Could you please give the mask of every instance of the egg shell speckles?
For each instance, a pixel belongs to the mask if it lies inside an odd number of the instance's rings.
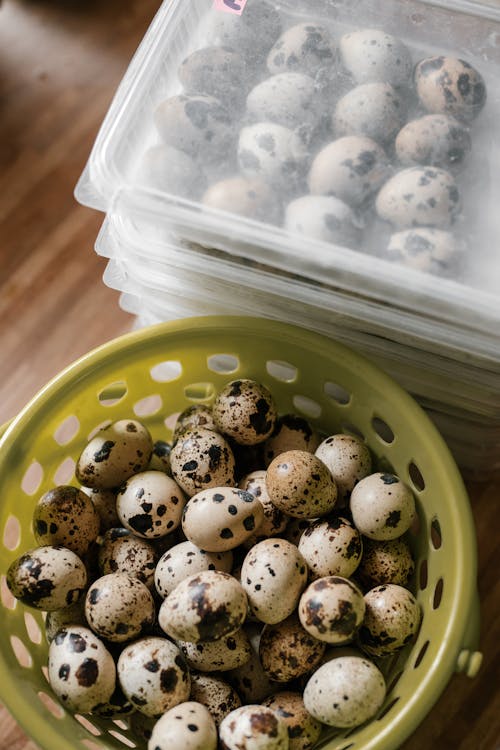
[[[298,543],[298,548],[308,566],[312,579],[335,575],[348,578],[356,571],[362,558],[363,550],[363,542],[360,534],[353,524],[346,518],[333,516],[311,523],[303,532]]]
[[[29,550],[12,562],[7,571],[6,578],[8,588],[14,596],[28,606],[41,610],[50,611],[66,607],[74,603],[81,597],[87,584],[87,573],[84,563],[75,553],[62,546],[43,546]]]
[[[405,586],[414,571],[415,565],[409,544],[405,539],[399,538],[394,540],[380,541],[364,539],[362,560],[357,572],[360,582],[368,588],[390,583]]]
[[[100,518],[100,533],[103,534],[109,529],[119,527],[120,523],[116,509],[116,499],[117,489],[100,489],[82,488],[89,496]]]
[[[240,131],[238,146],[238,163],[243,176],[250,179],[261,179],[270,184],[273,188],[285,191],[293,189],[301,180],[307,154],[307,149],[301,138],[296,132],[277,123],[269,122],[260,122],[245,127]]]
[[[207,708],[218,727],[228,713],[241,706],[241,700],[235,689],[227,682],[219,676],[215,675],[191,672],[191,699],[202,704]]]
[[[402,648],[413,641],[418,631],[421,620],[421,613],[420,606],[411,592],[404,587],[394,584],[386,584],[374,588],[365,594],[366,611],[364,620],[358,634],[358,641],[361,648],[370,655],[376,657],[388,655]]]
[[[337,137],[358,135],[365,136],[383,144],[391,140],[401,128],[405,118],[404,106],[403,101],[397,92],[390,84],[377,82],[362,84],[356,87],[343,96],[337,103],[332,118],[333,131]]]
[[[150,717],[157,717],[178,704],[190,699],[190,676],[185,660],[177,646],[165,638],[147,637],[135,641],[124,648],[118,659],[117,668],[118,678],[124,693],[140,713]]]
[[[281,33],[282,25],[280,14],[270,3],[254,0],[245,7],[245,12],[241,15],[226,13],[212,13],[208,21],[208,37],[216,44],[236,50],[245,56],[250,69],[254,68],[262,63],[275,41]]]
[[[180,435],[187,429],[196,429],[201,428],[211,430],[216,430],[216,426],[214,421],[211,407],[204,404],[192,404],[179,413],[176,420],[173,433],[173,442],[175,443]]]
[[[263,442],[271,433],[274,428],[277,417],[277,409],[272,395],[267,387],[250,379],[240,379],[231,381],[218,393],[213,406],[214,419],[220,431],[228,435],[238,443],[244,445],[256,445]]]
[[[460,270],[464,256],[464,245],[450,232],[432,227],[417,227],[392,234],[386,249],[382,252],[382,257],[390,261],[419,271],[432,273],[441,276],[453,276]]]
[[[370,82],[386,82],[398,87],[408,84],[411,77],[413,65],[409,51],[399,39],[379,29],[364,29],[351,32],[342,36],[339,43],[341,58],[344,67],[359,84]]]
[[[250,218],[266,221],[276,220],[280,212],[278,197],[275,191],[262,180],[237,176],[216,182],[209,187],[202,197],[202,202],[205,206],[219,210],[228,211]]]
[[[247,554],[242,564],[241,575],[242,585],[247,594],[251,612],[262,622],[272,624],[285,620],[295,610],[301,593],[307,582],[308,569],[304,559],[296,547],[284,539],[273,538],[258,542]]]
[[[62,485],[54,488],[43,494],[37,502],[33,514],[33,528],[36,541],[40,546],[61,545],[81,556],[87,552],[90,545],[97,538],[100,528],[100,517],[91,500],[84,492],[75,487]]]
[[[354,583],[345,578],[337,576],[327,576],[319,579],[310,584],[301,596],[298,609],[299,618],[302,625],[313,637],[330,644],[342,644],[351,640],[363,621],[365,610],[365,603],[361,592]]]
[[[199,493],[190,499],[185,507],[182,525],[185,535],[190,541],[201,549],[211,552],[221,552],[233,549],[241,544],[258,530],[264,518],[264,509],[258,498],[246,491],[230,487],[215,487]]]
[[[78,626],[71,626],[59,631],[50,644],[48,658],[48,678],[50,686],[65,708],[71,711],[85,714],[94,711],[98,706],[108,702],[116,688],[116,668],[112,657],[99,638],[86,627]]]
[[[157,555],[154,547],[146,540],[138,537],[127,529],[121,528],[114,528],[107,531],[103,537],[98,552],[98,563],[101,575],[106,575],[111,573],[120,572],[135,576],[150,589],[154,586],[154,576],[157,560]]]
[[[293,450],[303,450],[309,452],[314,453],[320,442],[320,438],[309,422],[304,418],[294,414],[286,414],[278,417],[273,431],[270,436],[265,442],[263,448],[265,466],[267,467],[276,456],[286,451]]]
[[[241,629],[230,635],[225,636],[215,641],[194,643],[185,641],[177,642],[190,668],[202,672],[224,672],[238,668],[247,662],[251,655],[251,645],[245,630]]]
[[[446,113],[466,121],[474,119],[483,108],[487,97],[485,83],[480,73],[467,62],[460,59],[442,56],[435,56],[420,61],[416,66],[414,76],[417,93],[423,106],[431,113]]]
[[[319,721],[327,725],[342,728],[350,728],[358,726],[374,716],[383,704],[386,692],[385,682],[382,674],[376,666],[366,659],[354,656],[346,656],[333,659],[320,667],[309,680],[304,691],[304,703],[307,710]]]
[[[302,626],[296,612],[283,621],[272,625],[266,625],[263,629],[259,647],[259,655],[263,668],[272,681],[284,683],[313,671],[321,661],[325,650],[326,644],[311,636]]]
[[[395,174],[380,190],[376,199],[376,209],[379,217],[402,229],[417,226],[428,226],[446,229],[453,223],[460,211],[461,201],[459,190],[453,176],[446,171],[435,167],[411,167]]]
[[[301,235],[321,241],[349,246],[355,245],[362,239],[357,219],[351,208],[341,200],[333,196],[311,195],[306,195],[295,199],[288,204],[285,210],[284,228],[289,232],[296,235]]]
[[[289,750],[311,750],[319,738],[322,730],[322,726],[306,709],[304,705],[302,695],[298,693],[290,691],[282,691],[264,700],[263,705],[268,707],[275,711],[283,720],[287,726],[289,737]]]
[[[149,470],[163,471],[169,476],[171,476],[170,455],[172,444],[162,440],[156,440],[153,446],[153,450],[149,466],[148,467]]]
[[[224,437],[211,429],[198,427],[187,431],[181,434],[171,451],[170,458],[173,478],[190,497],[205,488],[229,485],[234,483],[235,462],[233,452]]]
[[[280,535],[285,529],[289,518],[273,505],[268,495],[265,482],[266,476],[266,470],[257,470],[247,475],[240,480],[239,484],[239,488],[251,493],[261,502],[264,512],[264,517],[262,522],[259,527],[257,532],[244,542],[244,546],[248,549],[256,543],[268,538]]]
[[[260,624],[247,622],[244,627],[244,630],[248,636],[251,647],[251,651],[249,659],[241,666],[227,673],[227,679],[236,690],[245,704],[250,703],[260,703],[275,691],[276,687],[275,683],[271,682],[261,663],[259,655],[259,648],[262,625]]]
[[[411,490],[396,476],[392,474],[379,472],[366,477],[357,484],[351,495],[350,507],[354,523],[357,528],[364,536],[380,541],[399,538],[408,530],[415,516],[415,501]]]
[[[332,511],[337,501],[337,487],[330,471],[321,460],[312,454],[305,451],[292,450],[281,454],[272,461],[267,470],[266,483],[267,490],[272,503],[288,515],[299,518],[314,518],[324,515]]]
[[[372,461],[369,448],[363,441],[353,436],[341,434],[326,437],[314,453],[329,469],[336,483],[340,500],[347,500],[356,484],[363,478],[370,474],[372,467]]]
[[[269,708],[258,704],[250,704],[239,708],[230,713],[220,725],[220,739],[223,750],[288,750],[289,746],[288,735],[288,730],[285,722],[276,712]]]
[[[228,573],[232,572],[233,556],[231,551],[211,553],[201,549],[188,540],[174,546],[163,554],[158,562],[154,573],[156,590],[162,598],[167,597],[181,581],[194,574],[204,571],[219,570]]]
[[[44,625],[45,636],[49,644],[51,642],[59,630],[65,629],[69,626],[78,626],[89,627],[85,615],[85,598],[81,597],[74,604],[55,610],[47,612]]]
[[[186,93],[207,95],[217,98],[227,106],[232,108],[240,106],[244,98],[245,88],[242,82],[246,80],[244,59],[235,51],[217,46],[209,46],[193,51],[181,64],[178,71],[178,78],[183,85]]]
[[[452,117],[440,114],[431,114],[411,121],[404,126],[397,135],[395,142],[395,148],[396,154],[401,164],[409,166],[420,165],[438,166],[447,169],[459,168],[471,149],[471,138],[468,128]]]
[[[120,489],[117,496],[117,512],[122,525],[138,536],[147,539],[158,539],[174,531],[181,523],[182,512],[186,501],[182,490],[174,480],[162,471],[146,471],[137,474],[130,478]]]
[[[122,643],[130,640],[140,635],[152,625],[155,619],[155,607],[153,598],[149,590],[139,579],[125,573],[118,572],[105,575],[95,581],[87,591],[85,605],[85,614],[90,628],[100,636],[112,642]]]
[[[315,77],[323,71],[327,71],[330,75],[335,66],[337,58],[337,51],[335,43],[327,29],[311,22],[307,22],[288,28],[275,43],[268,56],[267,65],[269,71],[273,74],[285,72],[300,72]]]
[[[319,119],[319,98],[315,83],[312,78],[301,73],[288,72],[275,75],[260,82],[249,94],[247,98],[247,114],[255,121],[274,122],[292,129],[301,129],[305,126],[312,128],[316,125]]]
[[[158,720],[153,728],[151,737],[148,744],[149,750],[217,750],[217,730],[213,719],[206,707],[194,701],[188,701],[180,704],[164,713]]]
[[[78,459],[75,472],[77,480],[87,487],[101,489],[110,489],[118,487],[132,475],[146,469],[148,465],[152,454],[153,442],[147,428],[139,422],[134,420],[120,420],[97,432],[95,437],[90,440]]]

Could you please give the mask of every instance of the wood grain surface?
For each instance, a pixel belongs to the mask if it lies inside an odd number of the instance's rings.
[[[131,329],[134,320],[118,308],[118,294],[106,288],[101,279],[106,263],[92,251],[103,216],[77,205],[72,193],[111,97],[133,53],[159,5],[159,0],[6,0],[0,9],[0,424],[14,416],[32,395],[63,367],[93,347]],[[484,666],[475,680],[454,675],[443,695],[413,736],[404,745],[402,750],[500,750],[500,599],[498,529],[500,482],[486,484],[468,483],[478,539],[482,632],[480,648],[484,655]],[[4,708],[0,707],[0,750],[34,750],[35,746]]]

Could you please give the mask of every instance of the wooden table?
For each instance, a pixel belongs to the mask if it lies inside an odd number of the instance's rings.
[[[106,263],[93,252],[94,241],[103,217],[74,203],[73,190],[107,106],[132,54],[159,5],[159,0],[46,0],[7,0],[0,8],[0,264],[0,332],[2,351],[0,362],[0,424],[15,415],[25,402],[51,377],[87,350],[130,329],[134,320],[118,308],[118,294],[104,287],[101,278]],[[479,587],[482,605],[483,632],[480,647],[486,657],[480,675],[473,681],[459,675],[454,676],[441,699],[417,731],[404,745],[404,750],[500,750],[499,644],[500,636],[498,520],[500,488],[500,482],[487,484],[468,483],[477,529],[479,548]],[[0,750],[32,750],[34,745],[0,706]]]

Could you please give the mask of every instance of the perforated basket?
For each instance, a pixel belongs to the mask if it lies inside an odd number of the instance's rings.
[[[149,426],[154,438],[168,439],[175,415],[191,402],[210,402],[219,388],[233,377],[251,377],[266,384],[273,392],[281,413],[293,411],[304,414],[324,432],[350,431],[363,436],[381,467],[390,468],[414,489],[419,519],[411,537],[417,562],[414,587],[424,615],[417,641],[396,660],[383,665],[389,687],[387,698],[378,716],[365,726],[346,732],[329,732],[321,744],[331,750],[393,750],[412,733],[441,694],[454,670],[474,675],[482,657],[475,651],[478,633],[475,535],[468,501],[459,473],[442,439],[418,405],[389,378],[363,358],[339,344],[296,327],[258,318],[212,317],[185,320],[151,327],[119,338],[89,353],[50,382],[9,426],[0,442],[0,570],[1,574],[0,641],[0,697],[27,733],[45,750],[121,748],[142,745],[124,720],[115,721],[70,715],[55,699],[46,680],[47,643],[43,634],[43,615],[14,602],[6,586],[5,572],[14,558],[36,544],[31,529],[32,509],[38,497],[56,483],[73,483],[75,460],[89,437],[102,423],[135,415]]]

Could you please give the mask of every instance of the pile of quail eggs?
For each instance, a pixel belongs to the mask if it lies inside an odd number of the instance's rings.
[[[45,629],[49,646],[47,679],[62,705],[72,712],[114,718],[127,717],[136,736],[147,740],[149,750],[215,750],[218,743],[227,750],[310,750],[327,727],[351,729],[375,717],[386,697],[383,661],[414,641],[421,622],[421,610],[408,585],[415,567],[407,535],[416,513],[413,492],[394,474],[375,470],[369,448],[359,438],[345,434],[320,436],[305,418],[292,414],[279,415],[271,391],[251,379],[231,380],[216,396],[213,406],[194,404],[179,414],[171,443],[153,439],[146,425],[136,420],[119,420],[95,433],[78,458],[75,475],[81,486],[56,486],[38,499],[32,516],[36,546],[11,563],[6,580],[13,595],[25,604],[46,612]]]
[[[459,175],[471,152],[471,127],[486,101],[486,86],[480,73],[465,60],[439,54],[421,59],[400,40],[381,29],[333,30],[312,19],[285,28],[282,17],[269,2],[249,2],[242,16],[212,12],[206,33],[207,45],[186,56],[176,74],[183,91],[158,103],[153,118],[161,143],[147,150],[141,165],[142,177],[162,190],[200,201],[207,207],[282,226],[290,233],[366,251],[412,268],[447,276],[457,275],[463,264],[467,215],[463,215]]]

